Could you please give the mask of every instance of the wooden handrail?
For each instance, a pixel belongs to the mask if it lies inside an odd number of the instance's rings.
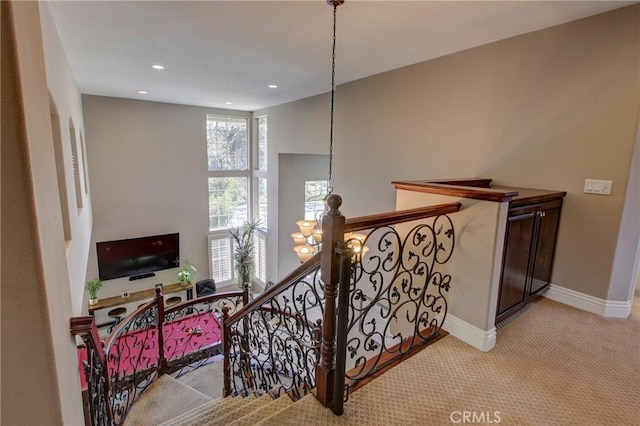
[[[297,281],[307,275],[320,264],[320,253],[317,253],[285,277],[277,284],[262,293],[248,304],[244,306],[229,317],[226,324],[230,325],[236,322],[244,316],[258,309],[269,299],[287,289],[288,285]]]
[[[378,214],[370,215],[347,219],[345,223],[345,232],[352,232],[370,229],[385,226],[441,215],[457,212],[461,209],[461,203],[455,202],[430,206]]]
[[[236,297],[241,297],[243,294],[243,292],[239,290],[237,291],[233,291],[220,293],[216,293],[205,296],[184,301],[179,304],[173,305],[170,307],[165,307],[165,316],[169,314],[197,304],[211,303],[219,299],[231,298]]]
[[[391,182],[397,190],[405,190],[417,192],[431,193],[461,198],[466,198],[496,202],[508,202],[519,194],[519,191],[495,189],[485,186],[478,182],[471,181],[469,186],[462,180],[452,180],[454,181],[439,182],[423,181]]]
[[[89,341],[93,343],[101,362],[106,368],[106,356],[99,336],[95,324],[95,320],[93,316],[84,316],[80,317],[72,317],[70,320],[70,331],[73,336],[89,336]]]
[[[117,324],[112,331],[107,337],[104,342],[105,354],[109,353],[111,348],[117,340],[118,337],[120,337],[122,330],[129,326],[138,316],[138,315],[152,306],[159,303],[154,299],[136,309],[132,314],[128,316]]]
[[[85,377],[87,381],[88,389],[88,396],[85,403],[87,405],[85,413],[89,415],[87,421],[93,424],[104,424],[105,421],[110,426],[113,422],[113,415],[112,408],[109,402],[110,388],[106,355],[96,327],[94,316],[84,316],[70,318],[70,333],[75,336],[80,336],[85,344],[86,353],[89,366],[95,368],[88,374],[85,370]],[[90,358],[92,353],[89,346],[93,349],[93,355],[97,355],[97,361],[100,365],[97,371]],[[101,377],[102,383],[94,381],[92,373],[98,373]],[[94,389],[97,394],[95,399],[91,393]]]
[[[301,315],[283,311],[282,309],[279,309],[268,306],[260,306],[258,309],[265,312],[281,314],[286,317],[290,318],[299,323],[305,324],[308,328],[313,329],[317,324],[310,320],[305,320]]]

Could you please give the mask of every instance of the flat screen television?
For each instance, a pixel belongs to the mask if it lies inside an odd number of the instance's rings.
[[[99,276],[101,280],[107,280],[124,277],[152,273],[156,271],[179,267],[179,233],[168,234],[96,243]]]

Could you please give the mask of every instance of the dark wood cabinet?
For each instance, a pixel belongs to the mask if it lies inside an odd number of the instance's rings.
[[[502,203],[508,202],[508,220],[506,224],[499,292],[496,311],[496,323],[515,313],[540,294],[549,284],[551,276],[561,209],[566,192],[562,191],[494,185],[491,178],[472,178],[393,182],[397,190],[446,195],[452,197]],[[492,262],[499,256],[499,248],[494,248]]]
[[[540,292],[548,286],[550,281],[561,209],[563,192],[562,196],[542,201],[538,199],[528,204],[526,199],[515,199],[510,205],[507,222],[503,255],[503,262],[496,318],[497,323],[524,307],[528,302],[539,296]]]

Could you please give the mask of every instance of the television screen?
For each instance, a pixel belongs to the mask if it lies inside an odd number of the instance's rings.
[[[172,268],[179,267],[179,233],[170,234],[96,243],[99,276],[101,280],[106,280],[142,274]]]

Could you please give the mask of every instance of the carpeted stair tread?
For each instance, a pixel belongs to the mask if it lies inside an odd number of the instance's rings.
[[[251,426],[257,424],[261,421],[280,412],[294,403],[287,395],[285,395],[277,399],[273,400],[267,404],[227,424],[227,426]]]
[[[223,396],[223,385],[224,377],[223,362],[220,360],[200,367],[178,378],[179,381],[207,395],[213,399],[222,398]]]
[[[124,422],[124,426],[139,426],[156,425],[189,411],[210,401],[211,398],[167,375],[163,375],[148,388],[133,405]],[[180,400],[180,404],[175,404],[176,400]]]
[[[229,423],[275,401],[268,395],[262,395],[261,397],[239,398],[244,400],[244,404],[241,404],[237,409],[222,416],[219,416],[218,413],[213,413],[213,415],[209,415],[202,419],[201,423],[196,423],[196,425],[205,425],[220,424],[225,424]]]
[[[194,408],[189,411],[185,412],[180,415],[166,421],[158,426],[172,426],[191,425],[200,417],[206,415],[207,413],[214,412],[218,415],[225,415],[233,411],[245,402],[245,398],[239,397],[236,398],[230,397],[213,400]]]
[[[291,417],[296,418],[299,411],[309,411],[311,407],[315,407],[318,402],[314,395],[308,394],[299,400],[294,402],[289,397],[285,396],[283,397],[290,401],[291,403],[283,407],[279,410],[266,417],[264,417],[252,425],[267,425],[280,426],[285,418],[287,420]],[[322,408],[326,413],[328,418],[335,417],[340,421],[340,416],[335,416],[328,408],[322,407]],[[307,423],[308,424],[324,424],[323,422],[315,423],[317,422]],[[289,423],[285,421],[285,424],[291,424]]]

